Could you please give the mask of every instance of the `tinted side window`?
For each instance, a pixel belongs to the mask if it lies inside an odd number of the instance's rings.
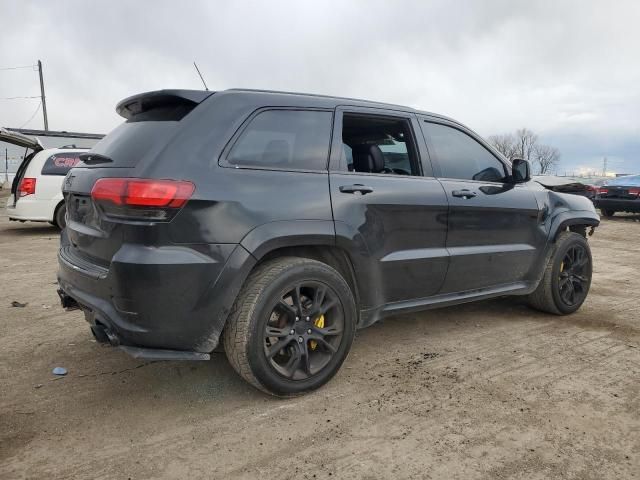
[[[332,121],[332,113],[324,111],[271,110],[260,113],[254,117],[233,146],[227,158],[228,163],[235,166],[251,166],[267,168],[316,170],[326,170],[329,150]]]
[[[342,133],[343,151],[342,165],[349,171],[365,173],[381,173],[395,175],[419,175],[418,163],[409,119],[352,113],[345,113],[343,117],[343,129]]]
[[[428,140],[430,151],[435,157],[440,168],[440,176],[444,178],[460,179],[501,182],[505,180],[506,172],[503,164],[484,147],[470,136],[457,129],[444,125],[426,122],[422,124]]]
[[[43,166],[41,173],[43,175],[56,175],[65,176],[71,168],[75,167],[80,161],[79,156],[81,152],[67,152],[65,153],[56,153],[47,158]]]

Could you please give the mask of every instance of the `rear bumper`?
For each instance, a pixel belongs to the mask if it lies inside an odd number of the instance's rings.
[[[640,198],[636,199],[622,199],[616,198],[612,199],[604,198],[595,198],[594,201],[594,205],[598,208],[606,210],[611,210],[629,212],[640,212]]]
[[[31,195],[19,198],[15,205],[13,205],[13,196],[10,197],[6,207],[7,209],[8,216],[11,220],[53,222],[53,214],[56,204],[49,200],[41,200],[36,198],[35,196]]]
[[[114,257],[108,268],[98,267],[74,255],[65,241],[64,235],[59,255],[58,284],[63,293],[77,302],[89,324],[107,332],[111,343],[131,347],[209,353],[217,346],[219,337],[240,287],[254,263],[253,257],[240,245],[229,244],[200,246],[197,250],[188,246],[180,246],[152,248],[140,245],[124,244]]]

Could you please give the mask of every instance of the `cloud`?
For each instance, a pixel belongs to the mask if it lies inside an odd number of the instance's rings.
[[[63,1],[38,1],[4,2],[0,8],[3,25],[3,44],[12,46],[4,50],[0,67],[43,61],[51,129],[107,132],[120,121],[113,108],[121,98],[143,91],[164,88],[202,88],[191,62],[197,61],[211,89],[249,87],[352,96],[407,105],[452,116],[486,136],[526,126],[563,144],[563,162],[583,162],[568,142],[591,140],[623,153],[622,165],[640,170],[640,150],[629,148],[640,135],[640,64],[638,57],[640,3],[633,1],[549,1],[527,2],[497,1],[435,1],[231,2],[113,1]],[[38,94],[37,75],[32,70],[0,72],[0,96]],[[37,107],[37,100],[0,101],[0,125],[17,126],[26,121]],[[29,126],[40,127],[41,117],[36,116]]]

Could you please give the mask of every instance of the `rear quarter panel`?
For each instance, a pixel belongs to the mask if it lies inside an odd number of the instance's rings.
[[[169,225],[170,238],[176,243],[202,242],[207,243],[240,243],[253,229],[272,222],[293,221],[332,221],[332,215],[327,172],[289,171],[226,167],[218,164],[234,135],[255,110],[269,106],[269,96],[240,94],[232,92],[219,92],[212,96],[182,120],[185,124],[154,162],[143,162],[136,169],[136,176],[146,177],[184,179],[195,183],[196,189],[190,201]],[[273,107],[328,108],[319,100],[288,98],[274,99]]]
[[[54,153],[58,152],[58,150],[45,150],[38,153],[33,159],[28,166],[24,176],[31,178],[36,178],[36,189],[35,193],[31,198],[25,197],[18,200],[18,205],[27,198],[32,204],[29,210],[32,215],[52,221],[57,205],[63,200],[62,189],[62,184],[64,180],[65,176],[43,175],[41,172],[46,160]]]

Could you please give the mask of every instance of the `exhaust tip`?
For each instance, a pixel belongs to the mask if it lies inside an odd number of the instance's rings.
[[[109,343],[109,339],[107,335],[103,326],[99,325],[92,325],[90,328],[92,333],[94,337],[98,343]]]
[[[77,301],[73,298],[68,295],[60,288],[57,290],[61,303],[61,305],[65,310],[70,311],[79,309],[80,307]]]
[[[115,347],[120,346],[120,341],[117,335],[110,329],[100,323],[96,323],[95,325],[91,325],[91,330],[94,337],[99,343],[108,343]]]

